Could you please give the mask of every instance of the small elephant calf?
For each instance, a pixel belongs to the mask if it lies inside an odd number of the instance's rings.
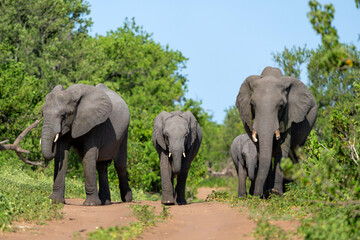
[[[247,134],[243,134],[236,137],[233,141],[231,147],[231,154],[238,176],[238,197],[242,197],[246,196],[246,177],[248,176],[251,181],[250,194],[252,195],[253,193],[256,175],[257,167],[257,150],[255,144],[251,140]]]
[[[177,204],[182,205],[187,204],[185,197],[185,189],[186,181],[191,162],[197,154],[202,140],[202,133],[201,128],[193,114],[189,111],[184,112],[176,111],[169,113],[163,110],[154,120],[153,134],[152,135],[154,145],[159,155],[161,176],[162,196],[162,204],[170,205],[175,204],[175,197]],[[177,182],[174,193],[174,177],[177,177]]]

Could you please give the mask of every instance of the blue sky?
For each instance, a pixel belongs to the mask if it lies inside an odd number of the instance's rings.
[[[254,1],[232,0],[185,0],[181,1],[169,0],[104,0],[100,1],[90,0],[91,17],[94,23],[89,34],[105,35],[109,31],[122,27],[126,17],[130,19],[134,17],[137,25],[143,26],[144,30],[153,34],[154,40],[164,46],[168,45],[171,49],[180,51],[189,59],[183,72],[188,78],[188,91],[185,96],[202,102],[202,107],[213,116],[214,121],[222,123],[225,116],[225,110],[234,104],[240,85],[247,76],[260,73],[265,66],[276,66],[272,59],[272,53],[281,52],[285,47],[302,46],[306,44],[308,48],[315,48],[320,42],[320,36],[315,33],[307,17],[307,13],[310,9],[307,0],[258,0]],[[355,0],[336,0],[334,1],[318,1],[323,4],[331,2],[335,7],[335,18],[333,24],[338,31],[341,42],[354,43],[359,49],[360,19],[360,10],[355,8]],[[303,74],[301,80],[307,84],[306,74]]]

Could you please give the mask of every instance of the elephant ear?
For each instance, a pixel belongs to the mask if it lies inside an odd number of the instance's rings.
[[[244,124],[245,128],[247,128],[250,130],[254,129],[253,128],[253,121],[254,117],[251,108],[251,102],[252,86],[253,82],[260,78],[261,76],[256,75],[252,75],[247,78],[242,84],[238,93],[236,101],[236,106],[238,109],[240,117],[242,120]]]
[[[192,148],[191,147],[194,143],[196,139],[200,139],[198,140],[201,141],[202,135],[201,129],[199,124],[198,123],[198,122],[194,116],[190,111],[187,111],[180,115],[188,121],[189,125],[189,130],[190,130],[187,141],[186,148],[188,149]]]
[[[171,114],[165,111],[163,111],[157,115],[154,120],[153,127],[153,131],[152,135],[153,143],[156,148],[157,144],[163,149],[166,150],[167,148],[164,137],[163,133],[164,121],[166,119],[172,116]]]
[[[110,99],[106,93],[102,90],[93,86],[90,86],[79,84],[71,86],[67,89],[72,95],[74,99],[77,103],[77,108],[75,117],[72,126],[72,130],[71,134],[73,138],[79,137],[87,133],[93,128],[98,125],[106,121],[109,117],[112,111],[112,103]]]
[[[46,95],[45,100],[45,102],[48,98],[52,98],[53,94],[51,93],[57,93],[55,92],[63,91],[64,89],[62,85],[58,85],[54,87],[52,91],[48,94]]]
[[[291,127],[292,122],[297,123],[302,122],[306,117],[311,109],[316,105],[316,101],[306,86],[299,80],[295,78],[287,76],[281,77],[285,83],[288,90],[288,117],[287,130]]]

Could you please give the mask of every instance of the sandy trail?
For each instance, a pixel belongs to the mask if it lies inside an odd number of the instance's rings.
[[[203,202],[199,203],[193,203],[183,206],[174,205],[169,208],[171,217],[163,222],[158,223],[155,227],[147,228],[139,238],[144,240],[167,239],[175,240],[182,239],[255,239],[250,235],[256,226],[256,221],[249,219],[248,209],[231,208],[228,204],[213,202]],[[86,234],[90,232],[94,231],[100,227],[106,228],[112,226],[124,226],[136,220],[129,206],[132,204],[147,204],[156,207],[156,214],[159,214],[162,209],[160,201],[145,201],[129,203],[122,203],[116,202],[106,206],[96,206],[92,207],[82,206],[83,199],[66,199],[66,203],[62,211],[64,212],[64,219],[55,221],[49,221],[44,225],[38,225],[31,223],[15,223],[13,224],[21,229],[17,232],[5,233],[0,233],[0,239],[9,240],[18,240],[22,239],[33,240],[56,240],[75,239],[86,239]],[[295,230],[298,225],[298,222],[285,222],[277,221],[276,225],[284,227],[287,230]],[[204,199],[215,189],[207,188],[200,188],[197,195],[199,199]]]

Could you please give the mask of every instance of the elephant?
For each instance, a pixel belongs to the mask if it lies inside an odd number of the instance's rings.
[[[184,112],[180,111],[175,111],[170,113],[163,111],[154,118],[152,138],[154,145],[159,156],[162,193],[161,203],[167,205],[171,205],[175,204],[175,198],[178,205],[183,205],[187,204],[185,197],[185,188],[188,172],[192,161],[198,153],[202,139],[202,132],[199,124],[193,114],[189,111]],[[174,193],[174,177],[178,178]]]
[[[127,147],[128,129],[130,118],[129,110],[124,100],[116,93],[108,89],[105,85],[101,84],[94,86],[79,84],[73,84],[65,90],[61,85],[57,85],[45,98],[45,102],[42,108],[42,112],[44,120],[41,135],[41,148],[43,157],[47,161],[55,158],[53,191],[50,197],[54,203],[65,203],[64,195],[65,187],[65,177],[67,169],[70,148],[73,147],[77,154],[82,158],[84,169],[86,198],[83,204],[87,206],[94,205],[105,205],[111,203],[108,181],[107,168],[109,163],[113,160],[118,175],[121,198],[123,202],[127,202],[132,201],[132,192],[128,183],[127,168]],[[99,177],[99,192],[97,188],[96,169]]]
[[[251,182],[250,194],[253,194],[257,165],[257,150],[255,145],[252,141],[247,134],[241,134],[234,139],[232,143],[230,152],[238,175],[238,197],[242,197],[246,196],[246,177],[248,176]]]
[[[266,67],[260,75],[254,75],[247,77],[241,86],[236,99],[236,104],[245,129],[247,133],[257,147],[259,164],[255,184],[254,195],[266,197],[270,193],[279,195],[283,195],[284,183],[284,175],[280,167],[280,162],[282,158],[290,157],[292,161],[297,162],[296,150],[300,147],[304,145],[307,137],[315,123],[317,116],[318,108],[315,99],[304,84],[299,80],[293,77],[287,76],[283,76],[279,68]],[[272,157],[274,157],[274,164],[272,168]]]

